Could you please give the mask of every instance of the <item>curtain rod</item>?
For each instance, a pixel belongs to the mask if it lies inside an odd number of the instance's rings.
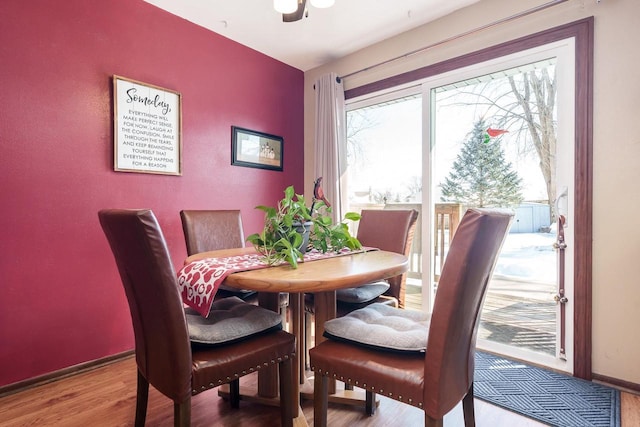
[[[337,76],[337,81],[339,84],[341,80],[378,67],[425,51],[433,48],[468,36],[480,32],[498,25],[518,19],[540,11],[570,0],[554,0],[541,5],[493,22],[456,35],[435,43],[426,46],[409,52],[404,54],[367,67],[342,76]]]

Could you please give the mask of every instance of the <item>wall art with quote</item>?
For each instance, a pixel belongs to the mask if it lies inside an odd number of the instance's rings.
[[[115,75],[113,77],[114,99],[114,171],[177,175],[182,175],[182,130],[181,93]]]

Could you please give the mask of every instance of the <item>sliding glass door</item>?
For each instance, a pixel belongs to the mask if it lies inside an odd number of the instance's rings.
[[[484,307],[479,334],[479,347],[572,372],[573,254],[573,214],[570,201],[574,200],[574,72],[572,39],[434,77],[391,92],[350,102],[347,109],[349,166],[348,182],[350,209],[391,209],[403,206],[417,207],[421,211],[419,236],[412,252],[406,303],[408,307],[430,310],[449,243],[461,216],[468,207],[507,207],[516,211],[515,219],[499,260]]]
[[[425,93],[429,94],[431,111],[428,116],[430,131],[431,188],[434,204],[460,204],[463,209],[470,207],[507,207],[515,210],[515,219],[502,251],[486,298],[478,336],[479,347],[572,372],[570,356],[572,343],[573,217],[567,201],[574,200],[574,117],[573,44],[566,41],[440,77],[425,84]]]
[[[415,209],[420,212],[422,208],[422,175],[423,171],[422,158],[422,99],[419,86],[394,92],[350,104],[347,112],[348,210],[359,212],[365,209]],[[417,307],[421,307],[422,273],[422,239],[420,214],[413,242],[407,284],[407,303]]]

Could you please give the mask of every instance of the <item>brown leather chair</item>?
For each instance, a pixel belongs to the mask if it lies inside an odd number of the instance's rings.
[[[189,256],[199,253],[222,249],[241,248],[245,246],[245,241],[240,210],[182,210],[180,214],[187,252]],[[256,302],[255,292],[233,288],[222,284],[216,296],[218,298],[230,296],[237,296],[245,300],[252,297],[250,302]]]
[[[358,225],[357,237],[363,246],[399,253],[409,256],[416,226],[418,215],[418,210],[412,209],[408,210],[363,210]],[[406,282],[406,273],[386,280],[361,286],[356,288],[337,289],[336,293],[337,317],[343,316],[350,312],[376,302],[380,302],[397,307],[404,308],[405,304]],[[305,356],[308,352],[310,338],[312,329],[311,325],[313,312],[313,295],[305,295]]]
[[[180,213],[187,251],[188,255],[210,251],[223,249],[240,248],[245,246],[245,241],[240,210],[182,210]],[[216,299],[232,296],[237,296],[249,303],[258,304],[257,292],[230,287],[222,284],[216,294]],[[279,300],[280,312],[285,323],[289,297],[287,293],[281,293]]]
[[[190,341],[190,333],[178,287],[176,275],[163,234],[152,211],[148,210],[101,210],[99,214],[99,220],[113,252],[129,304],[135,337],[135,354],[138,370],[137,396],[135,426],[144,426],[146,416],[149,384],[174,401],[174,425],[190,426],[191,396],[229,382],[231,391],[230,399],[232,406],[239,407],[239,378],[264,366],[278,363],[279,367],[281,416],[282,424],[290,426],[298,409],[293,407],[293,366],[292,361],[295,351],[295,337],[287,332],[274,329],[216,346],[195,344]],[[239,304],[246,305],[241,300],[237,300]]]
[[[411,209],[409,210],[363,210],[358,225],[357,237],[363,246],[376,248],[386,251],[394,252],[409,256],[416,226],[419,211]],[[401,308],[405,307],[406,284],[406,273],[399,276],[393,277],[386,280],[390,286],[381,299],[377,298],[372,301],[354,301],[346,296],[352,294],[352,289],[341,289],[336,291],[336,298],[340,312],[348,312],[374,302],[382,302],[386,299],[391,299],[392,303]]]
[[[245,241],[240,210],[183,210],[180,213],[188,255],[220,249],[240,248],[245,246]]]
[[[476,338],[484,296],[503,241],[508,231],[513,215],[511,211],[471,209],[464,216],[453,239],[441,276],[431,317],[417,310],[403,310],[376,304],[325,323],[325,335],[330,338],[310,350],[311,366],[315,373],[314,425],[319,427],[327,424],[327,393],[328,379],[333,378],[366,390],[367,398],[367,413],[372,414],[375,408],[375,392],[425,410],[425,426],[442,426],[442,418],[462,400],[466,427],[475,425],[473,402],[473,381]],[[403,335],[413,321],[413,332],[418,339],[408,341],[416,346],[407,347]],[[400,318],[402,326],[392,332],[384,332],[393,322],[394,317]],[[369,320],[367,316],[374,308],[379,312]],[[424,316],[420,321],[414,320],[409,315]],[[388,320],[392,321],[383,328],[378,324]],[[388,313],[381,317],[380,312]]]

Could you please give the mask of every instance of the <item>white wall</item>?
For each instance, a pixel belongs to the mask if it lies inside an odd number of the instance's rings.
[[[640,385],[640,257],[640,227],[637,223],[636,212],[640,211],[640,195],[637,186],[640,181],[640,72],[640,50],[637,42],[640,38],[640,0],[571,0],[546,10],[427,51],[345,79],[344,83],[347,90],[394,75],[594,15],[595,25],[594,66],[593,213],[593,347],[592,370],[596,374]],[[326,65],[305,73],[305,193],[311,194],[313,181],[314,125],[315,112],[313,83],[322,74],[333,72],[344,75],[437,42],[503,18],[548,2],[544,0],[483,0],[472,6]]]

